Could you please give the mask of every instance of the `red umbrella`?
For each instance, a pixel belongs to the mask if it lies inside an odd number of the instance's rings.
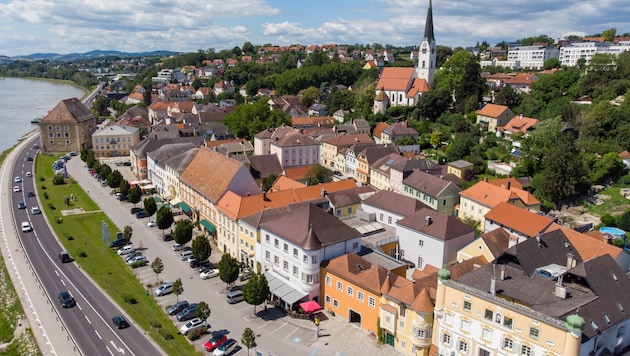
[[[322,308],[316,301],[312,300],[310,301],[304,302],[299,304],[302,309],[307,313],[310,313],[316,311],[323,309]]]

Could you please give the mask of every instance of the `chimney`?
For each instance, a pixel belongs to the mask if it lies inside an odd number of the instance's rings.
[[[494,297],[496,294],[496,279],[494,276],[491,279],[490,288],[490,292]]]
[[[541,242],[541,235],[539,231],[537,234],[536,232],[536,236],[535,236],[538,243],[540,244]]]
[[[523,117],[523,114],[520,114],[520,118],[522,121]]]
[[[442,180],[444,180],[444,177],[445,176],[441,175],[438,177]]]
[[[500,275],[499,279],[502,281],[505,280],[506,276],[506,271],[507,265],[504,264],[500,266]]]
[[[562,281],[562,275],[560,275],[557,280],[557,282],[555,286],[554,295],[557,297],[564,299],[566,299],[567,293],[567,291],[566,286],[563,286]]]
[[[511,182],[508,178],[508,180],[506,180],[506,189],[509,190],[511,189]]]
[[[432,220],[431,216],[425,216],[425,226],[429,226],[432,222]]]
[[[576,264],[576,260],[575,260],[572,252],[568,252],[567,255],[567,265],[566,263],[567,270],[572,269]]]
[[[486,177],[484,177],[484,182],[488,182],[488,178]]]
[[[321,197],[325,197],[327,196],[327,192],[325,188],[322,188],[321,191]]]

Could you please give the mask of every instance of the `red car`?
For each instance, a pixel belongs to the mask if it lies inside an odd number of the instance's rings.
[[[226,341],[227,341],[227,336],[225,335],[215,335],[217,336],[213,336],[210,340],[205,343],[204,347],[206,351],[210,352],[217,348],[218,347]]]

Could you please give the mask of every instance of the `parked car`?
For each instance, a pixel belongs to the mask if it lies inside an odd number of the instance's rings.
[[[135,249],[133,246],[127,245],[128,246],[124,246],[119,249],[118,248],[117,254],[121,256],[124,255],[131,253],[135,251]]]
[[[234,351],[236,349],[237,345],[237,341],[233,339],[229,339],[223,343],[214,350],[213,355],[216,356],[220,356],[227,355]]]
[[[128,241],[124,238],[117,238],[109,243],[109,247],[113,247],[111,248],[123,246],[127,245]]]
[[[214,265],[210,262],[206,260],[200,264],[197,270],[200,273],[204,272],[208,270],[213,269]]]
[[[208,327],[205,321],[199,318],[194,318],[189,321],[189,322],[185,324],[180,327],[180,331],[183,335],[187,335],[187,333],[196,330],[200,330]]]
[[[30,156],[26,156],[26,161],[33,161],[33,158]]]
[[[185,308],[177,314],[176,315],[177,320],[180,321],[184,321],[189,320],[195,317],[196,315],[197,305],[198,304],[194,303]]]
[[[132,265],[136,263],[143,262],[146,264],[148,261],[145,256],[141,255],[139,255],[134,257],[128,261],[127,262],[128,265]]]
[[[116,329],[121,329],[129,327],[129,325],[122,315],[118,315],[116,317],[115,315],[112,319],[113,324],[118,328]]]
[[[125,261],[126,262],[127,262],[133,258],[142,254],[136,250],[128,254],[124,257]]]
[[[184,300],[182,301],[176,302],[176,303],[170,306],[166,309],[168,315],[175,315],[182,311],[184,309],[188,307],[189,305],[188,301]]]
[[[163,235],[163,241],[172,241],[174,238],[173,234],[171,233],[167,233]]]
[[[205,350],[209,352],[211,352],[214,350],[226,341],[228,340],[226,335],[224,334],[218,334],[216,335],[211,337],[204,345]]]
[[[206,280],[204,279],[208,279],[216,277],[219,275],[219,269],[210,269],[206,271],[201,273],[200,274],[200,278]]]
[[[173,246],[173,250],[175,251],[179,251],[183,249],[184,245],[183,244],[175,243]]]
[[[137,212],[142,211],[143,211],[143,209],[139,207],[133,207],[131,208],[130,209],[130,213],[135,215]]]
[[[157,223],[155,219],[150,220],[147,224],[147,227],[157,227]]]
[[[140,219],[145,218],[149,216],[146,212],[147,211],[142,210],[135,213],[137,219]]]
[[[66,290],[59,292],[58,299],[64,308],[70,308],[76,305],[76,303],[74,299],[67,290]]]
[[[35,206],[31,208],[31,213],[32,215],[36,215],[41,214],[41,209],[40,211],[39,207]]]
[[[18,201],[17,208],[20,209],[26,209],[26,206],[24,202],[20,201],[19,203]]]
[[[239,279],[240,281],[244,281],[252,277],[253,274],[249,268],[245,268],[239,274]]]
[[[163,296],[169,294],[173,292],[173,283],[171,282],[166,282],[159,286],[154,292],[155,296]]]

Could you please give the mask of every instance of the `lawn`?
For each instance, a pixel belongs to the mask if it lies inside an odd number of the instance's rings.
[[[615,185],[616,186],[609,186],[598,194],[608,196],[611,198],[606,200],[600,205],[592,204],[588,202],[583,202],[584,206],[588,208],[588,213],[595,214],[601,217],[606,214],[609,214],[617,217],[630,208],[630,200],[624,197],[620,193],[620,187]]]
[[[147,288],[141,284],[132,271],[116,253],[104,243],[101,233],[103,222],[109,226],[109,239],[114,240],[116,232],[122,231],[122,227],[117,227],[98,207],[72,178],[67,179],[64,185],[53,185],[54,172],[50,169],[57,157],[39,154],[36,160],[35,177],[38,195],[42,203],[42,211],[47,216],[56,235],[78,265],[86,271],[133,320],[169,355],[184,354],[197,354],[201,353],[183,336],[178,334],[178,330],[168,316],[151,296],[147,294]],[[85,212],[81,214],[63,216],[61,210],[81,208]],[[156,328],[151,325],[154,317]],[[67,207],[65,198],[70,201]]]

